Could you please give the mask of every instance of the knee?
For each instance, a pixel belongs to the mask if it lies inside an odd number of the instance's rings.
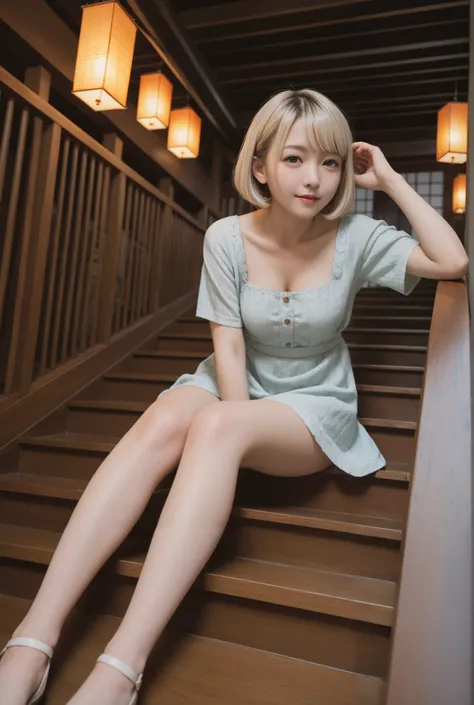
[[[189,429],[189,425],[183,415],[176,410],[156,401],[145,411],[140,420],[140,433],[142,442],[148,444],[175,443],[179,445],[183,445],[185,441],[187,433]]]
[[[195,417],[190,427],[188,437],[191,439],[203,439],[214,440],[222,437],[226,435],[231,426],[232,410],[232,402],[222,402],[218,404],[213,404],[203,408]]]

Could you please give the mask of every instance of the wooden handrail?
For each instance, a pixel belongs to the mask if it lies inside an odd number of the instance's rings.
[[[438,286],[430,332],[414,472],[411,485],[408,521],[404,544],[404,555],[392,650],[386,705],[471,705],[472,635],[472,493],[470,386],[470,331],[467,287],[464,283],[442,282]]]
[[[125,163],[70,120],[37,94],[13,76],[4,68],[0,66],[0,84],[6,87],[20,99],[29,105],[39,117],[45,117],[58,125],[72,137],[78,140],[86,147],[117,170],[122,172],[139,186],[168,206],[197,229],[204,232],[204,225],[157,188],[150,183]]]

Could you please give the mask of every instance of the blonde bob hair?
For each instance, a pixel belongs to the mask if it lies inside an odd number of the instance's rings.
[[[310,139],[312,134],[313,138],[323,151],[337,153],[342,159],[342,171],[340,183],[332,201],[320,212],[328,221],[342,217],[350,211],[354,203],[355,191],[352,144],[352,135],[347,119],[340,109],[327,97],[312,89],[280,91],[263,104],[254,117],[246,133],[233,169],[233,185],[242,198],[258,208],[265,208],[270,206],[272,198],[267,185],[261,183],[255,178],[252,167],[254,156],[265,161],[271,148],[275,150],[275,155],[279,159],[289,132],[295,121],[299,119],[303,120]]]

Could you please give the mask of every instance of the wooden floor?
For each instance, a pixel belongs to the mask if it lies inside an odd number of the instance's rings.
[[[407,298],[387,290],[363,289],[357,298],[353,317],[346,333],[359,392],[359,417],[387,459],[387,468],[364,478],[354,478],[335,468],[307,478],[273,478],[245,470],[241,472],[232,518],[217,549],[196,584],[181,605],[147,664],[141,702],[167,704],[286,705],[382,705],[401,564],[401,544],[408,506],[409,479],[415,453],[415,440],[434,292],[429,283],[423,283]],[[161,391],[184,372],[190,372],[213,350],[208,324],[189,313],[84,390],[51,420],[43,423],[22,438],[17,461],[0,459],[0,644],[8,639],[36,593],[61,533],[91,476],[119,439]],[[55,656],[45,705],[62,705],[84,679],[125,612],[137,580],[156,521],[172,481],[172,475],[157,490],[134,530],[86,591],[64,631]]]

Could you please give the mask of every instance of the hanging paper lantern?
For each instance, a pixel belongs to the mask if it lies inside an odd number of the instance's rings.
[[[117,2],[111,1],[82,7],[83,11],[72,93],[85,102],[93,109],[97,111],[126,108],[127,97],[136,35],[136,26],[130,17]]]
[[[201,128],[201,119],[190,106],[183,108],[171,111],[167,148],[179,158],[196,158],[199,153]]]
[[[140,84],[137,111],[137,120],[146,128],[150,130],[165,129],[169,126],[173,88],[172,84],[162,72],[141,75]]]
[[[456,213],[461,214],[465,212],[466,198],[466,174],[460,173],[454,178],[453,183],[453,212]]]
[[[437,130],[437,147],[436,160],[440,162],[457,163],[465,163],[467,160],[467,137],[468,115],[468,104],[455,101],[447,104],[438,111]]]

